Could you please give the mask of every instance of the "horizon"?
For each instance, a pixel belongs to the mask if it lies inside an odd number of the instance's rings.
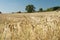
[[[22,12],[26,12],[25,7],[30,4],[34,5],[36,7],[36,11],[40,10],[39,9],[39,8],[43,8],[44,10],[48,8],[56,6],[60,6],[60,0],[38,0],[40,1],[36,0],[0,0],[0,11],[4,13],[13,12],[21,11]]]

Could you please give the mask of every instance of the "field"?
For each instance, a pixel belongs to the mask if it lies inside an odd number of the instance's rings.
[[[53,11],[55,12],[42,12],[36,13],[38,12],[34,13],[24,13],[18,14],[20,13],[10,14],[0,14],[0,40],[60,40],[60,12],[59,12]]]

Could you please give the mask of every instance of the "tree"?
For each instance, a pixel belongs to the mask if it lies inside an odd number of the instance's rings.
[[[1,10],[0,13],[1,14],[2,14]]]
[[[28,13],[31,13],[35,11],[35,9],[34,5],[27,5],[25,9]]]
[[[43,8],[41,8],[40,7],[39,12],[42,12],[43,10]]]

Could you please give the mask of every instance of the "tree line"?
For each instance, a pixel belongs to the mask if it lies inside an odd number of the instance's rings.
[[[45,10],[42,9],[44,8],[39,8],[39,10],[38,11],[34,10],[36,9],[34,5],[27,5],[25,9],[28,13],[36,12],[40,12],[51,11],[59,11],[60,10],[60,6],[56,6],[54,7],[48,8]]]
[[[34,10],[37,8],[35,6],[31,4],[32,5],[27,5],[25,9],[27,12],[28,13],[38,12],[42,12],[51,11],[60,11],[60,6],[54,6],[56,7],[47,8],[45,11],[43,8],[39,8],[39,10],[38,11]],[[21,13],[21,11],[16,12],[19,13]],[[2,13],[0,10],[0,15]]]

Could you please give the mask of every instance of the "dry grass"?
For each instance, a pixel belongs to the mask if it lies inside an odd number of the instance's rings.
[[[37,13],[33,14],[35,13],[28,14],[30,13],[26,14],[28,13],[24,14],[0,14],[0,40],[60,40],[60,13],[58,12],[43,12],[41,13]]]

